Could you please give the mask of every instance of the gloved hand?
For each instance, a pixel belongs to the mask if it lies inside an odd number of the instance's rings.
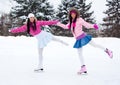
[[[94,24],[94,29],[98,30],[98,25],[96,24]]]

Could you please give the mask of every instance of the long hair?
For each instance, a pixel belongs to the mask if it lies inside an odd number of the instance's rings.
[[[31,23],[29,18],[28,17],[27,24],[27,33],[30,34],[30,26],[35,32],[36,30],[36,21],[35,19],[33,23]]]
[[[71,28],[72,23],[75,24],[78,17],[80,16],[79,11],[75,8],[71,8],[69,11],[68,17],[69,19],[70,25],[69,23],[69,28]],[[76,14],[76,16],[74,20],[73,19],[71,15],[71,13],[73,10]],[[74,31],[75,25],[73,27],[73,33]]]
[[[77,19],[77,15],[74,20],[72,18],[70,14],[69,18],[70,22],[70,29],[73,22],[73,24],[75,24]],[[75,25],[73,26],[73,30],[74,32]]]

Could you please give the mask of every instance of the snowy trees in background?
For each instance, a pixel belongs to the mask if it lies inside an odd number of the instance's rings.
[[[93,17],[94,11],[90,11],[91,5],[92,7],[92,2],[91,2],[87,4],[86,5],[86,0],[78,0],[77,7],[79,9],[81,17],[84,19],[86,19],[84,20],[91,23],[95,23],[96,22],[94,16]]]
[[[105,27],[104,34],[107,34],[105,36],[120,37],[120,0],[106,0],[107,4],[105,5],[108,6],[108,9],[104,12],[106,15],[105,19],[104,17],[103,19],[104,23],[102,25]]]
[[[53,8],[53,6],[47,1],[49,0],[12,0],[17,3],[17,4],[12,7],[10,13],[8,14],[3,13],[0,17],[0,35],[11,35],[8,32],[9,29],[12,28],[17,27],[23,25],[23,22],[25,22],[27,18],[27,16],[30,12],[34,13],[38,20],[50,20],[57,19],[61,22],[65,24],[68,22],[68,12],[71,7],[74,7],[78,9],[82,18],[86,20],[85,21],[92,23],[94,23],[96,22],[94,17],[93,15],[94,13],[95,12],[90,10],[92,5],[92,3],[87,3],[87,0],[61,0],[61,4],[58,6],[57,11]],[[104,23],[102,25],[103,30],[102,31],[102,36],[113,37],[120,37],[120,0],[106,0],[107,4],[105,5],[108,6],[108,9],[104,12],[106,15],[105,19],[104,17],[103,19]],[[43,30],[51,31],[53,34],[63,36],[72,36],[72,34],[70,30],[66,30],[62,28],[55,26],[57,27],[45,26],[47,27],[42,27]],[[97,36],[96,30],[92,29],[84,29],[87,33],[93,35],[94,37]],[[97,24],[99,24],[98,22]],[[19,34],[21,34],[20,32]],[[25,35],[27,35],[26,33]]]
[[[12,7],[11,14],[12,16],[16,18],[17,17],[28,17],[26,16],[30,13],[34,13],[36,15],[37,19],[48,20],[52,19],[53,17],[54,11],[53,6],[50,5],[48,1],[49,0],[14,0],[18,5],[14,7]]]
[[[106,28],[111,28],[112,26],[116,24],[120,24],[120,0],[106,0],[107,2],[106,6],[108,6],[108,8],[104,13],[107,15],[104,19],[103,17],[103,21],[106,23],[102,24],[108,27]]]
[[[54,11],[53,6],[51,6],[49,2],[47,1],[49,0],[13,0],[18,4],[14,7],[12,7],[12,9],[10,13],[12,17],[12,18],[16,19],[17,18],[18,19],[19,18],[23,19],[23,22],[21,23],[25,22],[25,18],[26,20],[29,13],[31,13],[35,14],[35,15],[38,20],[52,20],[54,16]],[[45,29],[45,28],[49,29],[49,26],[45,27],[42,28]]]
[[[86,20],[87,22],[91,23],[95,23],[95,21],[92,15],[93,15],[94,12],[92,11],[91,13],[90,10],[92,3],[87,4],[89,5],[86,4],[86,0],[62,0],[62,3],[59,5],[58,10],[56,14],[57,19],[59,19],[62,23],[66,24],[68,21],[68,12],[71,7],[74,7],[78,9],[82,18]],[[64,37],[64,35],[68,36],[72,36],[70,31],[62,29],[63,28],[57,27],[56,27],[55,31],[56,33],[54,34],[59,35],[63,35]],[[86,31],[90,34],[92,32],[92,35],[95,36],[96,36],[96,34],[94,30],[90,30],[92,31],[86,29],[83,29]]]

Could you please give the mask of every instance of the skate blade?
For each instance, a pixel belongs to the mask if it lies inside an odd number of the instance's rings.
[[[45,71],[41,70],[34,70],[35,73],[43,73]]]
[[[44,73],[44,71],[33,71],[36,73]]]
[[[83,73],[79,72],[76,74],[81,75],[88,75],[88,73]]]

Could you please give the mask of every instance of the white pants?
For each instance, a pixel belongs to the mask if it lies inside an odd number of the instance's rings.
[[[78,48],[78,55],[80,60],[81,66],[86,64],[84,62],[83,52],[83,48]],[[92,39],[89,43],[90,45],[96,48],[96,47],[101,49],[103,50],[107,49],[103,47],[104,46],[99,45],[94,42],[93,41]]]

